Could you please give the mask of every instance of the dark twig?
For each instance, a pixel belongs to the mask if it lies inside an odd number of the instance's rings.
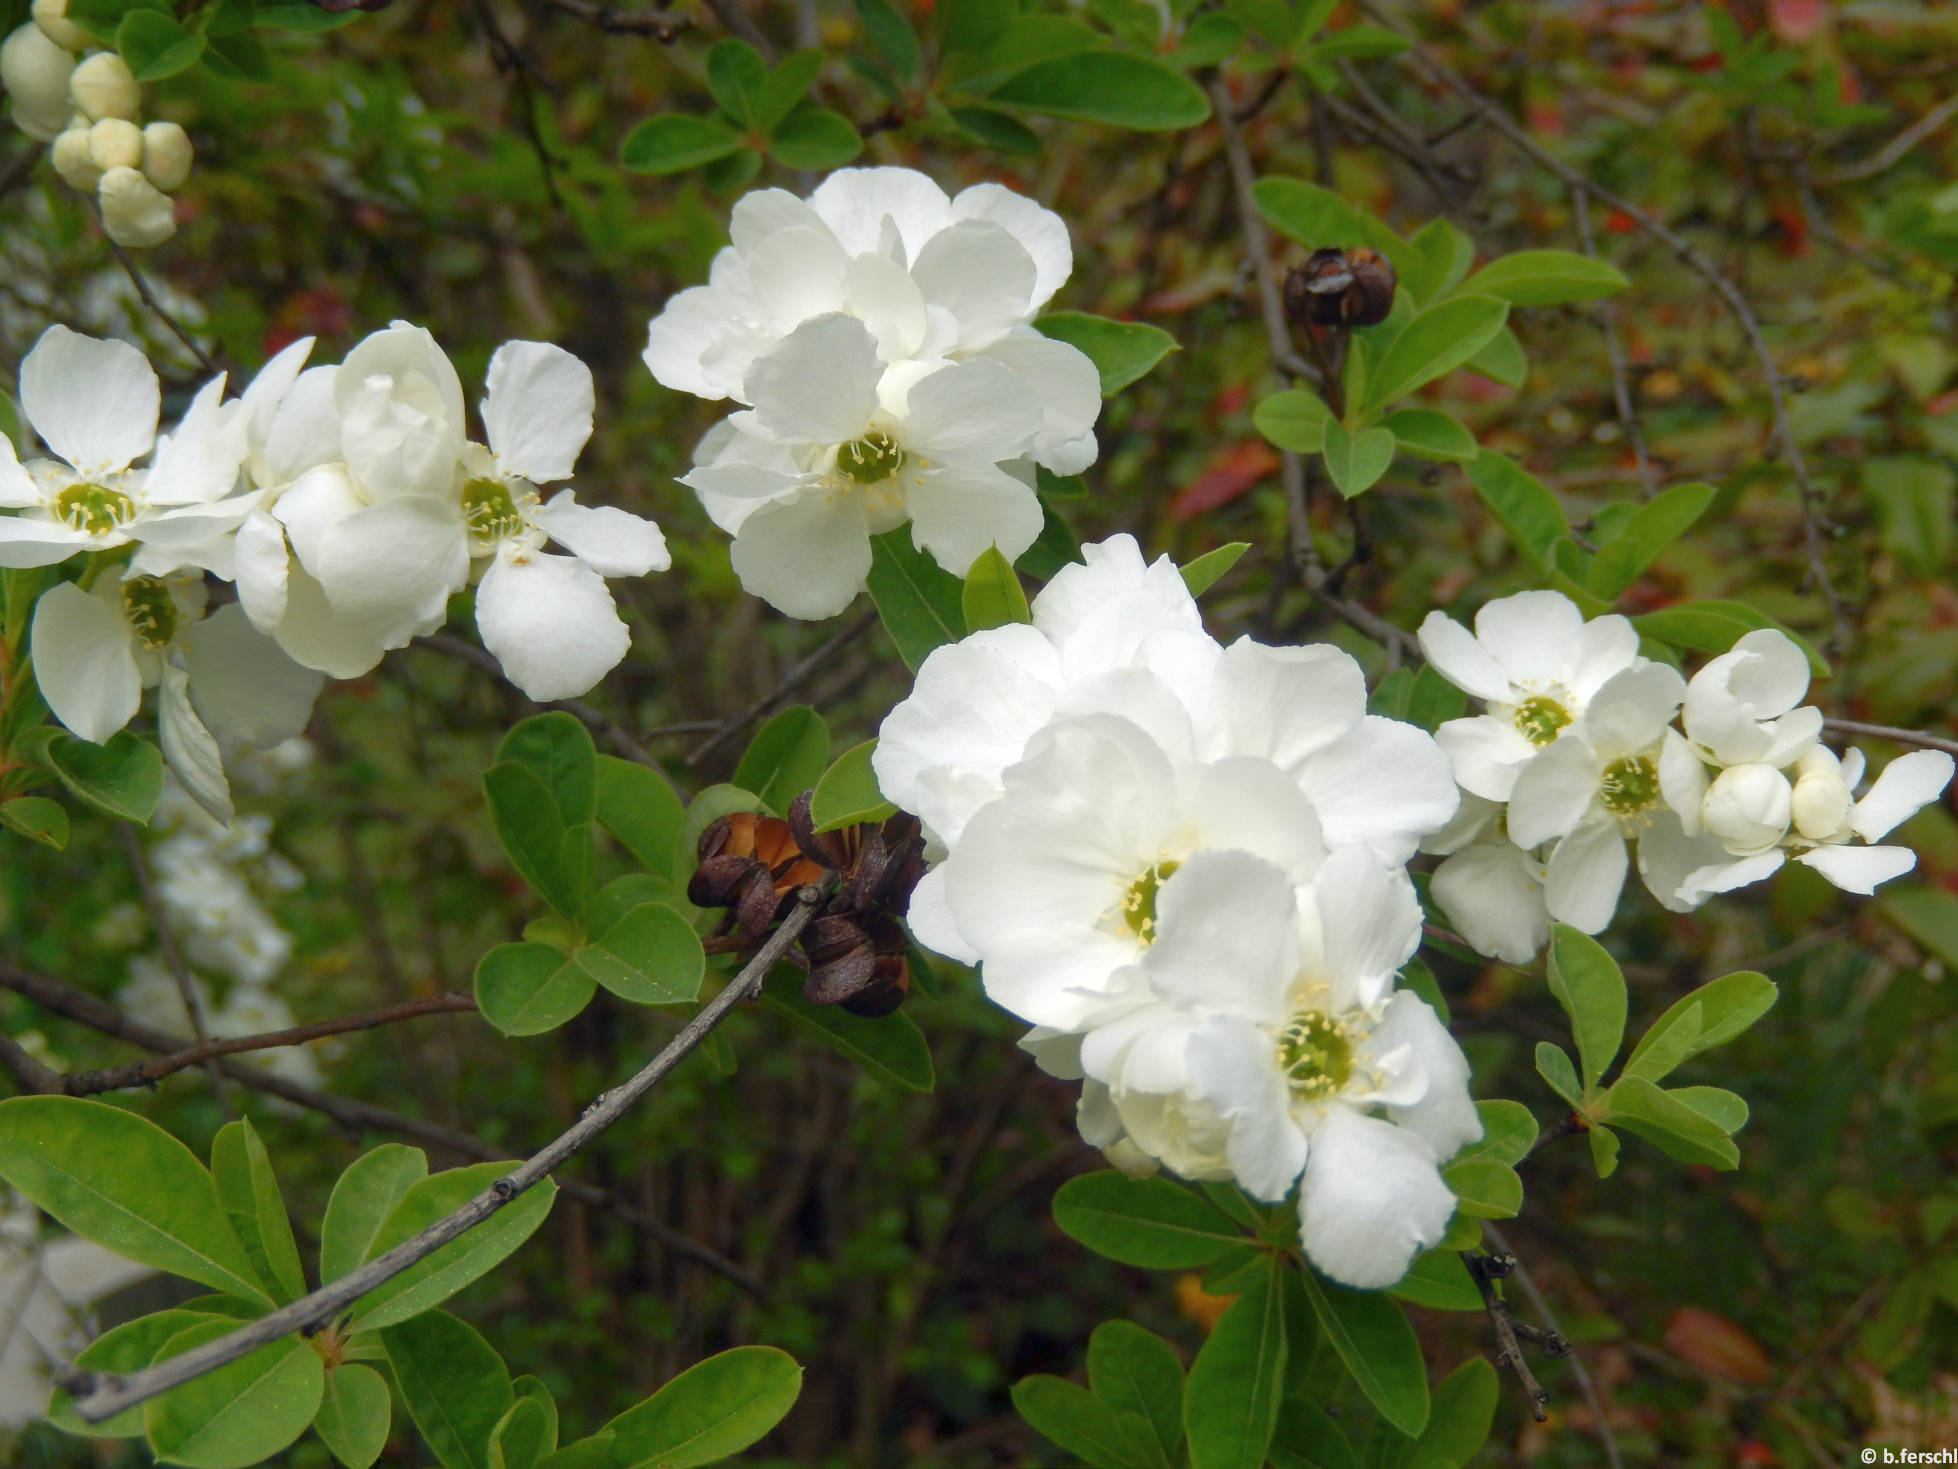
[[[173,927],[154,884],[146,852],[132,825],[121,822],[118,832],[165,961],[183,1003],[194,1037],[200,1046],[209,1046],[211,1039],[192,975],[177,944]],[[237,1118],[214,1058],[202,1058],[221,1112],[229,1121]]]
[[[1658,489],[1657,479],[1647,453],[1640,424],[1631,397],[1624,351],[1617,324],[1617,307],[1607,296],[1597,303],[1595,309],[1604,337],[1613,384],[1614,400],[1619,420],[1634,455],[1644,498],[1655,498]],[[1597,253],[1590,217],[1588,197],[1583,190],[1573,190],[1571,196],[1583,252],[1596,259]]]
[[[1883,739],[1913,747],[1943,751],[1958,756],[1958,740],[1911,730],[1825,716],[1823,727],[1833,733]]]
[[[12,1037],[0,1033],[0,1065],[12,1074],[24,1094],[43,1094],[58,1093],[62,1088],[63,1077],[30,1054]]]
[[[810,679],[822,671],[836,654],[868,630],[878,619],[873,607],[864,611],[816,649],[791,666],[781,677],[772,691],[745,711],[716,725],[713,734],[685,757],[688,765],[697,765],[727,740],[767,713]]]
[[[620,8],[593,0],[542,0],[547,6],[589,24],[606,33],[645,35],[663,43],[672,42],[679,32],[692,24],[690,18],[678,12],[656,8]]]
[[[1815,177],[1813,181],[1817,186],[1828,187],[1869,178],[1890,168],[1918,143],[1940,128],[1958,112],[1958,96],[1952,96],[1933,108],[1917,121],[1906,128],[1869,159]]]
[[[1460,1255],[1480,1293],[1498,1343],[1497,1363],[1513,1371],[1524,1389],[1534,1421],[1546,1422],[1549,1394],[1535,1378],[1519,1342],[1520,1328],[1494,1283],[1510,1274],[1517,1266],[1513,1254],[1490,1255],[1468,1249]],[[1528,1336],[1553,1356],[1566,1356],[1570,1348],[1560,1335],[1527,1329]]]
[[[243,1037],[216,1038],[149,1060],[91,1072],[72,1072],[60,1078],[55,1089],[67,1095],[78,1096],[151,1085],[183,1069],[225,1056],[296,1045],[331,1036],[370,1029],[428,1015],[476,1010],[476,1001],[469,995],[443,993],[385,1008]]]
[[[597,1097],[571,1128],[469,1202],[396,1247],[316,1291],[208,1343],[130,1375],[69,1372],[64,1383],[75,1396],[74,1411],[87,1422],[98,1422],[182,1383],[208,1373],[294,1331],[317,1330],[332,1321],[361,1296],[398,1275],[496,1213],[564,1163],[588,1141],[619,1120],[743,1000],[757,993],[763,977],[794,941],[816,911],[824,893],[810,885],[798,891],[796,905],[770,940],[728,985],[695,1016],[658,1055],[627,1082]]]
[[[1533,1330],[1532,1337],[1540,1341],[1547,1353],[1567,1361],[1578,1383],[1611,1469],[1622,1469],[1621,1455],[1595,1384],[1581,1358],[1558,1330],[1556,1317],[1526,1268],[1516,1259],[1501,1231],[1485,1220],[1482,1230],[1512,1264],[1512,1271],[1536,1312],[1546,1324],[1548,1340],[1544,1340]]]
[[[189,333],[185,327],[163,306],[153,293],[147,281],[123,246],[104,235],[109,247],[135,287],[142,301],[156,315],[191,354],[204,372],[215,373],[218,369],[215,362]]]

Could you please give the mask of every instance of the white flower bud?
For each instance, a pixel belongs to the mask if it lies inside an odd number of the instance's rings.
[[[1745,763],[1723,771],[1713,782],[1702,805],[1705,829],[1735,855],[1760,852],[1776,844],[1788,829],[1793,791],[1785,777],[1771,766]]]
[[[143,128],[141,170],[155,187],[166,192],[174,192],[188,179],[193,157],[192,145],[184,129],[174,122],[151,122]]]
[[[1848,823],[1854,797],[1835,756],[1825,749],[1816,747],[1805,754],[1796,766],[1797,776],[1792,799],[1791,813],[1795,831],[1811,841],[1825,842],[1839,839],[1848,834]]]
[[[175,233],[174,209],[170,197],[159,191],[134,167],[117,167],[105,173],[100,183],[98,193],[105,229],[112,240],[125,247],[146,248],[161,243]]]
[[[103,50],[87,57],[75,67],[69,79],[69,92],[74,105],[92,120],[115,117],[133,121],[140,110],[141,90],[128,65],[118,53]]]
[[[109,117],[93,124],[89,132],[89,155],[96,168],[102,172],[118,167],[137,168],[141,162],[143,150],[143,133],[134,123],[121,118]]]
[[[34,0],[32,11],[34,21],[48,38],[71,53],[78,53],[91,44],[91,37],[82,28],[66,18],[68,0]]]
[[[1159,1163],[1145,1153],[1131,1140],[1125,1137],[1102,1150],[1105,1159],[1113,1167],[1132,1178],[1143,1178],[1152,1176],[1160,1171]]]
[[[55,169],[70,186],[81,192],[95,192],[103,170],[94,163],[90,147],[91,127],[84,119],[80,125],[70,127],[59,134],[52,142],[51,157]]]
[[[12,32],[0,46],[0,84],[11,99],[14,121],[31,139],[50,142],[66,127],[70,115],[69,86],[75,67],[74,56],[46,36],[38,26],[30,23]]]

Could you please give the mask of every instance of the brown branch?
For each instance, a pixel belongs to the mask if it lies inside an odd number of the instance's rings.
[[[146,853],[133,825],[120,823],[118,832],[168,969],[173,979],[198,1045],[208,1045],[211,1039],[193,978],[177,944],[173,928],[154,884]],[[204,1064],[221,1112],[229,1120],[237,1119],[225,1086],[222,1074],[211,1058],[205,1058]]]
[[[123,246],[107,236],[105,224],[105,238],[111,250],[136,289],[142,301],[165,325],[193,357],[204,372],[213,374],[218,371],[216,363],[180,322],[160,302],[153,293],[147,281]]]
[[[1958,114],[1958,96],[1952,96],[1933,108],[1921,118],[1898,134],[1891,142],[1868,159],[1813,178],[1815,185],[1826,187],[1868,178],[1885,171],[1896,163],[1919,142],[1940,128],[1952,117]]]
[[[1513,1254],[1489,1255],[1466,1249],[1459,1254],[1481,1295],[1498,1343],[1497,1364],[1513,1370],[1528,1399],[1533,1420],[1540,1423],[1547,1421],[1549,1394],[1534,1376],[1519,1342],[1519,1323],[1514,1320],[1507,1303],[1496,1289],[1494,1282],[1508,1276],[1517,1266]],[[1554,1340],[1543,1343],[1552,1356],[1568,1354],[1568,1344],[1552,1332]]]
[[[474,997],[455,993],[443,993],[389,1007],[243,1037],[213,1038],[172,1053],[118,1067],[86,1072],[71,1072],[60,1078],[56,1089],[66,1095],[78,1096],[151,1085],[180,1070],[225,1056],[296,1045],[335,1035],[374,1028],[427,1015],[476,1010]]]
[[[1829,575],[1822,551],[1825,521],[1821,492],[1814,483],[1793,432],[1784,379],[1763,334],[1760,322],[1740,288],[1705,254],[1664,223],[1628,199],[1561,161],[1539,144],[1522,125],[1414,38],[1375,0],[1359,0],[1364,11],[1411,42],[1403,57],[1475,109],[1479,117],[1523,154],[1561,179],[1565,184],[1626,215],[1711,286],[1734,317],[1759,364],[1771,404],[1774,432],[1798,489],[1810,577],[1830,609],[1833,629],[1824,649],[1837,652],[1850,641],[1850,610]]]
[[[728,985],[702,1008],[661,1052],[626,1083],[598,1096],[567,1131],[473,1199],[403,1243],[314,1292],[206,1344],[130,1375],[68,1372],[63,1383],[75,1396],[74,1410],[86,1422],[97,1423],[180,1384],[197,1378],[295,1331],[316,1330],[329,1323],[363,1295],[405,1271],[498,1212],[556,1169],[599,1133],[618,1121],[741,1002],[757,994],[764,976],[813,917],[825,893],[813,884],[799,890],[795,907],[770,940]]]
[[[1554,1313],[1527,1270],[1515,1257],[1501,1231],[1485,1219],[1482,1230],[1512,1263],[1512,1271],[1528,1296],[1532,1307],[1550,1329],[1537,1338],[1548,1337],[1544,1344],[1546,1351],[1567,1361],[1578,1382],[1611,1469],[1623,1469],[1620,1452],[1594,1383],[1580,1356],[1560,1333]]]
[[[1897,743],[1925,749],[1940,750],[1958,757],[1958,740],[1906,729],[1825,716],[1822,727],[1834,733],[1884,739]]]

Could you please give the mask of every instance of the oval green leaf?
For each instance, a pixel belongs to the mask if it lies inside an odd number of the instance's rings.
[[[705,956],[701,940],[687,920],[665,903],[647,902],[635,906],[618,919],[598,940],[577,950],[572,957],[575,964],[612,993],[634,1004],[681,1004],[697,999],[704,974]]]
[[[691,869],[690,863],[683,872],[685,811],[671,784],[658,771],[637,762],[600,754],[596,759],[596,819],[651,872],[671,882],[681,881]]]
[[[435,1306],[492,1269],[528,1239],[550,1211],[557,1187],[548,1179],[532,1186],[483,1222],[359,1299],[352,1330],[373,1330],[401,1323]],[[379,1256],[475,1197],[511,1169],[512,1163],[493,1161],[437,1173],[413,1185],[392,1210],[370,1245],[366,1258]]]
[[[385,1448],[391,1425],[391,1400],[386,1381],[373,1368],[359,1363],[347,1363],[327,1373],[322,1401],[312,1426],[343,1469],[369,1469]]]
[[[1267,396],[1254,409],[1253,422],[1263,436],[1277,447],[1299,453],[1318,453],[1322,451],[1324,428],[1332,415],[1326,403],[1314,393],[1303,389],[1289,389]]]
[[[1161,1451],[1160,1464],[1171,1464],[1183,1436],[1184,1371],[1176,1353],[1168,1343],[1145,1328],[1127,1321],[1111,1320],[1096,1327],[1090,1337],[1087,1358],[1089,1385],[1094,1396],[1116,1410],[1148,1424]]]
[[[1191,1368],[1184,1398],[1184,1424],[1192,1469],[1261,1469],[1274,1431],[1284,1379],[1287,1350],[1282,1291],[1283,1270],[1274,1263],[1268,1265],[1260,1279],[1227,1308],[1203,1344]]]
[[[935,1084],[935,1074],[927,1041],[914,1022],[901,1009],[875,1019],[856,1016],[834,1005],[814,1006],[800,994],[802,977],[799,971],[779,966],[765,979],[762,1000],[792,1023],[855,1059],[872,1073],[911,1091],[930,1092]]]
[[[491,1435],[515,1401],[509,1374],[500,1356],[475,1329],[445,1311],[431,1311],[382,1332],[382,1341],[408,1413],[444,1469],[491,1469],[489,1448]]]
[[[427,1176],[427,1159],[421,1150],[405,1144],[383,1144],[358,1158],[343,1171],[330,1196],[321,1226],[320,1275],[322,1283],[338,1279],[371,1255],[373,1243],[390,1214],[412,1188]]]
[[[1210,104],[1202,90],[1175,70],[1144,57],[1108,49],[1054,57],[1020,70],[989,92],[989,102],[1055,116],[1138,130],[1164,131],[1193,127],[1210,117]]]
[[[1207,1266],[1227,1249],[1244,1241],[1236,1225],[1200,1195],[1161,1177],[1134,1179],[1109,1169],[1079,1176],[1062,1184],[1053,1199],[1054,1220],[1064,1232],[1091,1249],[1120,1262],[1145,1268],[1186,1270]]]
[[[1447,414],[1427,409],[1403,409],[1387,415],[1382,421],[1382,427],[1392,432],[1401,451],[1438,462],[1469,463],[1478,457],[1481,449],[1473,434],[1458,420]]]
[[[796,796],[812,788],[825,770],[829,756],[829,733],[824,719],[812,708],[803,704],[781,710],[763,725],[750,742],[732,775],[733,784],[760,797],[775,814],[785,814]]]
[[[500,944],[485,953],[475,969],[474,992],[480,1014],[503,1034],[514,1037],[534,1035],[556,1029],[584,1010],[596,990],[595,976],[555,947],[537,942]]]
[[[1426,1370],[1418,1342],[1401,1306],[1385,1294],[1351,1289],[1325,1279],[1308,1269],[1292,1277],[1299,1280],[1324,1334],[1364,1394],[1391,1424],[1410,1437],[1418,1437],[1428,1424],[1429,1408]]]
[[[288,1447],[312,1422],[322,1401],[325,1374],[321,1358],[305,1338],[293,1334],[157,1396],[143,1405],[144,1432],[157,1458],[192,1469],[248,1469]],[[173,1357],[238,1329],[234,1321],[214,1321],[190,1327],[167,1342],[157,1360]]]
[[[962,590],[962,611],[967,632],[971,633],[1012,623],[1026,623],[1032,620],[1025,592],[1011,564],[994,544],[979,554],[966,574]]]
[[[743,149],[742,137],[719,117],[698,117],[682,114],[664,114],[640,121],[627,135],[621,146],[620,165],[631,170],[660,176],[699,167]]]
[[[44,797],[19,796],[0,804],[0,825],[29,839],[57,850],[64,849],[69,838],[70,824],[67,812],[58,802]]]
[[[597,754],[589,732],[581,721],[564,711],[551,711],[522,720],[507,732],[497,746],[496,760],[518,763],[536,775],[550,793],[565,827],[591,823],[597,811]]]
[[[167,12],[138,7],[128,12],[117,29],[116,46],[137,82],[153,81],[181,73],[195,64],[205,48],[205,38],[189,31]]]
[[[944,571],[934,560],[913,544],[909,529],[903,527],[872,537],[873,562],[865,583],[886,631],[906,665],[914,673],[933,648],[960,640],[964,635],[961,580]]]
[[[1362,412],[1373,412],[1471,360],[1504,325],[1508,309],[1506,303],[1484,295],[1462,295],[1440,302],[1413,317],[1371,367]]]
[[[1551,991],[1570,1017],[1585,1089],[1597,1086],[1622,1044],[1627,1012],[1627,989],[1618,965],[1596,940],[1567,924],[1552,924],[1549,947],[1548,978]]]
[[[1169,333],[1146,323],[1120,321],[1081,312],[1050,312],[1035,320],[1034,327],[1044,335],[1076,347],[1094,363],[1099,373],[1103,396],[1110,395],[1140,379],[1170,353],[1179,350],[1179,345]]]
[[[1322,449],[1329,476],[1344,497],[1351,499],[1371,488],[1388,469],[1394,456],[1396,441],[1392,430],[1377,426],[1352,434],[1337,420],[1329,418],[1324,425]]]
[[[856,157],[863,149],[862,138],[853,124],[841,114],[805,101],[797,106],[773,130],[766,145],[769,155],[785,167],[813,170],[826,170],[838,167]]]
[[[48,742],[42,758],[76,797],[113,817],[146,825],[162,792],[163,759],[157,747],[125,729],[100,746],[63,733]]]
[[[770,1346],[745,1346],[722,1352],[699,1363],[665,1384],[658,1392],[605,1425],[613,1436],[612,1461],[617,1469],[692,1469],[743,1451],[771,1430],[789,1411],[799,1394],[803,1369],[791,1357]]]
[[[1159,1469],[1163,1461],[1149,1451],[1153,1433],[1145,1421],[1139,1423],[1078,1385],[1060,1377],[1042,1374],[1019,1379],[1010,1390],[1014,1407],[1028,1424],[1078,1461],[1102,1469]]]
[[[1623,272],[1605,260],[1555,248],[1515,252],[1495,260],[1467,280],[1467,291],[1498,298],[1513,306],[1533,306],[1595,299],[1626,288],[1630,284]]]
[[[839,756],[816,784],[811,800],[811,819],[819,833],[863,822],[885,820],[898,809],[883,797],[875,778],[871,760],[878,741],[871,739],[851,748]]]
[[[289,1219],[267,1152],[248,1118],[221,1127],[213,1141],[211,1168],[218,1196],[245,1250],[275,1299],[282,1303],[306,1294],[305,1280]]]

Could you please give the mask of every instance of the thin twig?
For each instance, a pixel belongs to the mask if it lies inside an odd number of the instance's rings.
[[[1507,1254],[1492,1256],[1473,1250],[1465,1250],[1459,1254],[1482,1297],[1485,1309],[1498,1341],[1497,1364],[1513,1370],[1525,1392],[1533,1419],[1539,1423],[1547,1421],[1549,1394],[1535,1377],[1519,1342],[1518,1324],[1513,1319],[1506,1302],[1496,1289],[1494,1282],[1507,1276],[1517,1266],[1514,1257]]]
[[[1654,498],[1658,490],[1657,479],[1647,453],[1640,424],[1631,397],[1625,355],[1617,324],[1617,307],[1608,296],[1597,302],[1595,308],[1603,333],[1613,382],[1614,400],[1618,417],[1634,455],[1645,500]],[[1571,196],[1583,251],[1589,257],[1598,258],[1590,217],[1588,197],[1583,190],[1571,190]]]
[[[180,322],[160,302],[153,293],[147,281],[123,246],[105,235],[111,250],[136,289],[142,301],[165,325],[191,354],[204,372],[213,373],[218,371],[216,363]]]
[[[768,712],[825,667],[834,655],[869,629],[878,619],[873,607],[861,613],[842,629],[786,671],[771,692],[742,713],[718,724],[711,736],[685,757],[687,765],[696,765],[729,739]]]
[[[1897,743],[1925,749],[1940,750],[1958,757],[1958,740],[1911,730],[1825,716],[1822,727],[1834,733],[1884,739]]]
[[[168,970],[173,978],[196,1040],[200,1046],[208,1045],[211,1039],[192,975],[177,944],[173,928],[154,883],[146,852],[132,825],[122,822],[117,829]],[[236,1113],[229,1099],[222,1074],[212,1057],[203,1061],[221,1112],[229,1120],[236,1120]]]
[[[1581,1357],[1561,1334],[1556,1318],[1547,1300],[1535,1284],[1528,1270],[1518,1261],[1500,1230],[1487,1220],[1482,1222],[1484,1233],[1513,1262],[1512,1271],[1535,1311],[1549,1329],[1549,1335],[1562,1346],[1560,1351],[1552,1349],[1546,1343],[1546,1350],[1566,1361],[1577,1380],[1611,1469],[1623,1469],[1620,1452],[1595,1385]]]
[[[547,6],[585,22],[606,33],[647,35],[665,44],[674,40],[678,33],[692,24],[690,18],[679,12],[657,8],[621,9],[606,3],[596,3],[592,0],[542,0]]]
[[[765,975],[809,923],[824,894],[813,884],[798,891],[796,905],[766,946],[635,1077],[595,1099],[571,1128],[473,1199],[403,1243],[310,1294],[206,1344],[130,1375],[77,1373],[71,1370],[63,1382],[75,1396],[74,1410],[84,1421],[95,1423],[222,1366],[292,1332],[323,1328],[363,1295],[410,1268],[496,1213],[560,1166],[599,1133],[618,1121],[743,1000],[755,996]]]
[[[13,1075],[24,1094],[43,1094],[58,1093],[61,1089],[63,1077],[31,1055],[12,1037],[0,1033],[0,1065]]]
[[[1826,187],[1873,177],[1891,167],[1919,142],[1940,128],[1952,117],[1958,114],[1958,96],[1952,96],[1933,108],[1921,118],[1898,134],[1891,142],[1868,159],[1813,178],[1816,185]]]
[[[370,1029],[428,1015],[476,1010],[474,997],[455,993],[443,993],[389,1007],[248,1036],[211,1039],[173,1053],[118,1067],[86,1072],[71,1072],[58,1079],[57,1090],[66,1095],[78,1096],[151,1085],[183,1069],[225,1056],[285,1047],[345,1033]]]

